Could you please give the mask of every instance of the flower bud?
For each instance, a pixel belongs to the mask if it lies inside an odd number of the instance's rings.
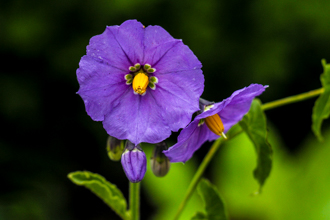
[[[137,183],[135,182],[140,182],[143,178],[145,174],[146,170],[146,158],[145,153],[144,153],[139,145],[136,146],[128,140],[127,139],[125,150],[121,157],[121,162],[125,173],[130,182]]]
[[[106,147],[108,154],[109,158],[114,161],[119,161],[124,150],[124,141],[123,141],[111,136],[109,136],[107,140],[107,147]]]
[[[164,142],[163,142],[156,144],[156,145],[153,151],[152,157],[150,161],[152,170],[155,176],[160,177],[161,177],[165,176],[168,172],[170,168],[170,162],[169,160],[162,151],[168,149],[167,144]]]

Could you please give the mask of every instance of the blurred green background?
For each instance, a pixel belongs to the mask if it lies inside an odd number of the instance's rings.
[[[107,25],[119,25],[127,19],[137,19],[145,25],[160,25],[174,37],[183,40],[202,62],[206,81],[203,98],[219,102],[236,90],[253,83],[259,83],[270,86],[260,99],[266,102],[307,91],[320,87],[319,76],[322,71],[321,58],[330,59],[330,2],[325,0],[252,0],[248,1],[230,0],[179,1],[169,0],[142,0],[45,1],[1,0],[0,5],[0,49],[1,57],[0,80],[0,219],[19,220],[119,219],[104,203],[85,188],[76,186],[67,179],[67,173],[78,170],[87,170],[101,174],[118,186],[127,197],[128,183],[120,163],[111,162],[107,157],[105,147],[107,135],[100,122],[93,122],[85,112],[83,100],[75,94],[79,87],[75,73],[80,59],[84,54],[90,38],[103,32]],[[326,122],[323,127],[325,142],[319,144],[310,131],[312,109],[315,99],[267,111],[271,142],[274,148],[274,167],[261,196],[250,196],[258,187],[252,176],[256,160],[252,146],[244,134],[222,147],[205,175],[217,186],[225,200],[231,220],[330,219],[330,132],[330,123]],[[163,178],[154,177],[149,168],[142,184],[142,219],[169,219],[173,217],[194,172],[211,144],[207,142],[187,164],[173,164],[169,174]],[[195,212],[204,209],[200,198],[195,193],[181,219],[189,219]],[[145,150],[149,159],[152,148],[147,146]],[[175,143],[177,133],[168,142]]]

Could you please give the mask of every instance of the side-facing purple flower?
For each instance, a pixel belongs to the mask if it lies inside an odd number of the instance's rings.
[[[212,141],[220,137],[219,135],[223,135],[234,125],[242,119],[245,114],[249,111],[252,100],[263,92],[268,86],[264,86],[259,84],[250,84],[252,85],[236,91],[228,98],[218,103],[213,103],[202,100],[200,105],[201,107],[200,111],[201,111],[187,127],[183,129],[178,137],[178,142],[167,150],[163,151],[165,155],[169,158],[171,162],[185,162],[190,159],[195,151],[198,150],[205,141]]]
[[[199,98],[204,88],[204,79],[201,68],[201,63],[193,53],[181,40],[175,39],[165,30],[159,26],[151,26],[145,27],[139,22],[135,20],[129,20],[118,26],[108,26],[102,34],[92,37],[87,48],[87,54],[81,58],[77,72],[77,76],[80,86],[78,93],[84,101],[87,113],[94,121],[103,121],[103,125],[108,134],[119,139],[127,139],[136,144],[143,142],[158,143],[170,136],[171,131],[177,131],[187,125],[190,121],[193,113],[199,109]]]

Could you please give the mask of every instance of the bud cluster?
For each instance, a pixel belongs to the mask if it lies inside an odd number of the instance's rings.
[[[147,166],[146,156],[139,144],[135,146],[131,141],[127,140],[124,146],[124,141],[113,137],[109,136],[107,142],[107,151],[110,159],[114,161],[118,161],[121,159],[122,166],[125,173],[127,177],[130,181],[134,183],[139,182],[143,179],[146,171],[146,164]],[[166,175],[170,168],[170,162],[168,158],[164,155],[163,151],[168,149],[167,145],[164,141],[155,145],[151,159],[150,158],[152,172],[158,177],[162,177]]]

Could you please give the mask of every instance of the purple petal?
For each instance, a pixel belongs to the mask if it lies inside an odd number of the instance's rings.
[[[190,121],[193,113],[199,109],[198,104],[199,97],[203,90],[203,85],[204,79],[200,69],[192,71],[185,71],[175,75],[167,74],[159,77],[159,82],[156,86],[156,90],[148,89],[145,96],[134,95],[132,89],[128,89],[125,93],[121,93],[121,98],[116,100],[117,104],[115,108],[111,108],[105,118],[103,124],[109,135],[121,139],[128,139],[136,144],[143,142],[154,143],[160,142],[170,136],[171,131],[177,131],[181,128],[186,126]],[[195,75],[195,79],[190,77]]]
[[[116,105],[116,101],[129,87],[131,90],[131,87],[125,84],[125,80],[124,78],[125,72],[111,66],[110,66],[103,62],[89,56],[83,56],[79,64],[80,67],[77,71],[77,77],[80,85],[80,89],[77,93],[81,96],[84,101],[88,115],[90,115],[92,119],[96,121],[100,121],[104,120],[104,116]]]
[[[162,108],[162,115],[166,123],[173,131],[177,131],[181,128],[186,126],[190,122],[193,113],[199,110],[199,98],[203,91],[204,85],[204,78],[201,69],[197,69],[193,70],[179,72],[174,74],[168,74],[158,75],[159,82],[156,87],[156,90],[150,92],[154,97],[157,104],[161,111]]]
[[[188,46],[184,45],[182,41],[174,38],[165,30],[159,26],[148,26],[145,30],[145,37],[144,41],[145,49],[145,53],[144,62],[151,64],[154,69],[155,67],[157,71],[157,75],[170,72],[174,72],[184,70],[190,70],[195,69],[203,67],[200,62]]]
[[[167,109],[162,111],[163,118],[166,123],[173,131],[177,131],[181,128],[186,126],[190,122],[192,114],[199,109],[198,100],[204,89],[204,77],[201,70],[201,63],[189,48],[183,44],[181,40],[174,39],[168,32],[161,27],[157,26],[148,26],[145,30],[145,37],[144,41],[145,49],[145,62],[151,64],[152,67],[156,69],[155,75],[159,81],[155,91],[150,91],[154,97],[160,109]]]
[[[143,25],[135,20],[129,20],[118,26],[108,26],[104,32],[91,38],[88,46],[87,47],[87,55],[93,57],[110,65],[119,69],[128,71],[129,66],[136,64],[134,63],[142,62],[143,56],[143,44],[144,30]]]
[[[215,103],[213,107],[209,110],[202,113],[195,118],[197,118],[201,119],[222,112],[222,109],[227,108],[226,112],[227,111],[231,111],[232,113],[228,112],[230,117],[238,118],[241,116],[237,116],[237,115],[246,114],[249,109],[253,99],[257,96],[258,96],[266,90],[264,89],[268,87],[269,86],[264,86],[260,84],[252,84],[247,87],[245,87],[232,93],[232,95],[226,99],[219,103]],[[220,116],[221,118],[221,114],[219,114]]]
[[[167,150],[162,152],[169,158],[170,162],[185,162],[190,159],[195,151],[199,149],[202,145],[208,138],[208,132],[209,130],[206,125],[198,126],[198,120],[194,120],[193,122],[188,125],[185,129],[183,129],[178,137],[178,142]]]
[[[263,86],[259,84],[251,84],[251,85],[240,90],[235,91],[230,97],[219,103],[215,103],[213,107],[210,110],[206,111],[195,117],[194,121],[190,123],[187,127],[183,129],[178,137],[178,142],[167,150],[162,152],[169,158],[171,162],[184,162],[190,159],[195,151],[200,148],[202,144],[206,141],[211,141],[216,139],[220,137],[209,130],[205,123],[198,127],[199,120],[218,113],[221,118],[225,128],[225,132],[229,130],[234,124],[238,123],[249,110],[252,100],[263,92],[267,86]]]
[[[249,110],[253,99],[257,96],[259,96],[263,91],[264,93],[266,87],[262,85],[258,84],[253,84],[249,86],[249,87],[241,89],[239,93],[235,96],[231,96],[230,98],[231,98],[230,102],[219,112],[219,115],[222,120],[223,124],[225,128],[225,132],[229,130],[232,126],[239,122],[243,117]]]
[[[230,97],[219,103],[215,103],[213,107],[209,110],[200,114],[200,115],[196,116],[196,119],[206,118],[207,117],[215,114],[219,114],[224,126],[226,132],[234,125],[240,121],[243,117],[249,110],[253,99],[260,94],[265,91],[268,86],[264,86],[259,84],[252,84],[249,86],[241,89],[234,92]],[[210,137],[210,141],[218,138],[219,136]]]
[[[124,171],[129,181],[134,183],[139,182],[142,180],[145,174],[146,170],[146,163],[147,165],[146,157],[144,152],[136,148],[132,149],[134,150],[127,150],[122,154],[121,161]]]
[[[136,144],[143,142],[154,143],[160,142],[170,136],[171,131],[167,124],[163,119],[162,115],[165,110],[157,105],[155,100],[148,90],[144,96],[136,95],[134,94],[132,89],[128,89],[118,101],[118,105],[110,111],[103,122],[104,127],[110,136],[113,136],[119,139],[127,139]]]
[[[141,63],[143,60],[144,51],[144,47],[143,43],[145,31],[143,24],[135,20],[128,20],[123,23],[120,26],[117,33],[113,33],[116,39],[127,56],[131,63],[133,65],[137,63]]]
[[[145,36],[144,43],[146,51],[151,50],[149,49],[154,48],[166,43],[171,42],[182,41],[180,40],[174,39],[165,29],[159,26],[153,26],[151,25],[145,28]]]

